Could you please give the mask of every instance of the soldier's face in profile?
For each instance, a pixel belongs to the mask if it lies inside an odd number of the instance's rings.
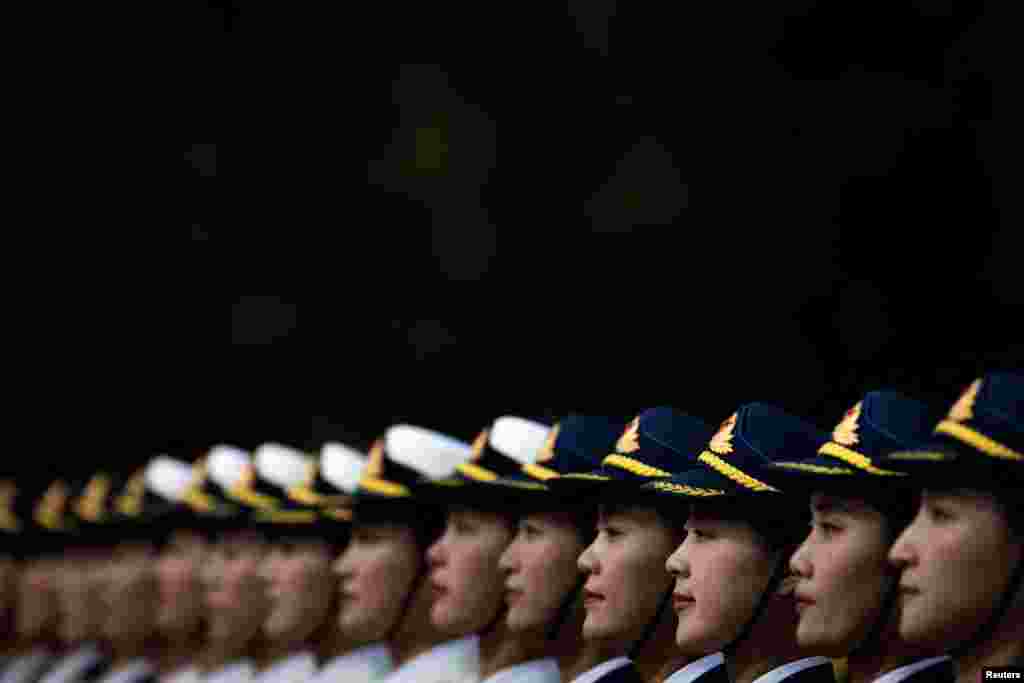
[[[965,641],[988,619],[997,601],[1008,584],[1011,571],[1022,559],[1024,540],[1013,535],[1004,511],[994,497],[987,493],[959,490],[954,492],[925,491],[916,517],[895,543],[890,553],[890,560],[902,570],[900,581],[900,634],[907,642],[932,646],[946,646]],[[1022,606],[1019,594],[1016,606],[1005,619],[1021,619]]]
[[[666,565],[676,578],[674,590],[673,605],[678,618],[676,642],[683,654],[693,657],[706,655],[720,650],[738,637],[747,623],[753,618],[756,605],[767,588],[777,560],[777,554],[769,549],[750,525],[743,521],[722,519],[702,511],[699,506],[692,509],[687,523],[685,540],[669,559]]]
[[[495,619],[504,603],[504,577],[498,566],[499,558],[512,539],[513,529],[510,520],[501,514],[454,507],[448,514],[445,529],[440,539],[429,548],[427,556],[431,567],[430,582],[435,596],[431,611],[431,621],[440,631],[453,635],[463,635],[481,630]]]
[[[259,535],[248,532],[232,532],[223,535],[210,549],[202,571],[207,612],[208,638],[215,641],[244,641],[253,637],[259,630],[267,616],[268,606],[265,583],[259,571],[266,549],[264,541]]]
[[[66,644],[74,644],[95,639],[101,635],[102,622],[105,617],[105,611],[101,601],[98,582],[105,564],[105,551],[101,549],[78,549],[69,552],[60,560],[56,574],[56,589],[60,615],[58,630],[58,637]]]
[[[797,639],[800,646],[835,657],[844,656],[866,638],[878,619],[885,595],[892,584],[891,571],[888,562],[889,541],[887,521],[878,510],[854,499],[814,494],[811,500],[812,531],[790,560],[790,569],[798,578],[795,590],[796,608],[799,614]]]
[[[571,515],[567,513],[550,512],[528,514],[520,519],[514,538],[500,558],[499,566],[505,577],[506,624],[513,630],[519,632],[543,628],[555,620],[564,600],[576,586],[580,575],[576,562],[585,547]]]
[[[59,614],[56,593],[56,579],[57,561],[50,558],[34,558],[24,562],[16,588],[16,607],[14,613],[14,630],[18,637],[25,640],[32,640],[48,634],[55,628]]]
[[[169,637],[188,635],[196,631],[205,612],[205,606],[200,573],[206,550],[206,541],[200,534],[189,531],[176,531],[169,538],[155,561],[155,568],[158,586],[157,626],[160,632]]]
[[[112,550],[101,571],[102,578],[98,587],[102,602],[104,618],[102,625],[102,632],[105,639],[114,642],[134,641],[148,638],[153,632],[155,624],[155,611],[157,603],[157,588],[154,564],[154,553],[151,544],[140,542],[122,543]]]
[[[314,539],[285,540],[274,542],[261,568],[266,584],[271,611],[263,627],[264,634],[270,639],[279,642],[300,643],[322,625],[333,602],[335,581],[331,568],[332,558],[331,549],[326,542]]]
[[[334,565],[339,591],[339,627],[346,638],[359,644],[382,641],[393,631],[399,619],[423,560],[413,529],[407,525],[395,523],[361,523],[357,521],[353,528],[349,544]]]
[[[585,620],[583,626],[583,637],[587,640],[602,640],[628,643],[638,639],[655,614],[671,579],[665,568],[666,559],[679,544],[681,535],[665,523],[654,509],[628,506],[602,507],[599,513],[597,538],[579,557],[578,568],[588,574],[584,590]]]

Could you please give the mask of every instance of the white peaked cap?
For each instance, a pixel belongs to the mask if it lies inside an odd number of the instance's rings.
[[[207,471],[210,479],[224,490],[229,490],[236,486],[243,479],[248,467],[252,465],[248,452],[236,447],[227,445],[219,445],[212,448],[209,452],[206,459]]]
[[[321,450],[320,465],[321,475],[325,480],[345,493],[350,495],[355,493],[364,467],[366,463],[366,456],[357,450],[336,442],[332,442],[324,445]]]
[[[181,502],[192,483],[194,475],[192,467],[185,462],[166,456],[161,455],[154,458],[148,463],[144,472],[144,478],[146,487],[161,497],[169,501],[176,502]]]
[[[469,460],[472,450],[469,444],[435,431],[404,424],[390,427],[385,434],[385,446],[388,457],[395,462],[415,470],[429,479],[437,479],[449,476],[454,472],[457,466]]]
[[[546,440],[551,428],[546,425],[522,418],[510,416],[503,416],[495,420],[490,431],[489,438],[491,447],[502,454],[523,464],[532,464],[537,458]]]
[[[310,468],[313,464],[313,459],[298,450],[276,443],[262,444],[254,453],[253,460],[257,471],[260,477],[285,490],[301,485],[309,478]]]

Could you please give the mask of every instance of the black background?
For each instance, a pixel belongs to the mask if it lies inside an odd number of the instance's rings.
[[[552,420],[571,409],[629,416],[646,407],[667,403],[717,424],[744,401],[770,400],[827,428],[868,388],[897,387],[940,408],[985,370],[1022,368],[1020,315],[1018,162],[1008,146],[1014,76],[996,47],[1008,20],[983,3],[907,2],[840,4],[803,2],[726,5],[676,12],[603,1],[500,6],[377,5],[319,13],[244,2],[197,4],[187,22],[191,138],[205,143],[183,143],[173,226],[140,238],[154,258],[139,265],[143,276],[102,297],[72,293],[40,315],[76,331],[72,350],[53,357],[53,389],[35,402],[42,424],[34,456],[17,467],[34,472],[127,468],[164,449],[185,454],[223,440],[248,447],[273,439],[312,449],[333,438],[362,447],[396,421],[411,421],[469,439],[492,418],[508,412]]]

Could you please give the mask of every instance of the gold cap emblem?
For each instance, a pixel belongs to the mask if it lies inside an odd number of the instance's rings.
[[[122,514],[133,517],[138,516],[141,512],[142,506],[142,502],[145,492],[144,470],[140,470],[129,479],[122,492],[117,498],[116,503],[117,510]]]
[[[962,422],[970,420],[974,417],[973,413],[973,409],[977,396],[982,384],[982,379],[977,379],[967,387],[951,409],[948,416],[952,420],[958,422]]]
[[[710,450],[719,454],[727,454],[733,451],[732,441],[734,428],[737,418],[737,414],[735,413],[722,423],[719,429],[710,441],[709,446]]]
[[[539,452],[536,462],[541,463],[549,462],[554,459],[556,454],[554,449],[560,428],[560,424],[556,423],[549,432]]]
[[[833,439],[835,442],[845,446],[851,446],[858,443],[859,437],[857,432],[859,425],[859,418],[861,414],[862,403],[859,402],[849,410],[848,410],[840,422],[833,431]]]
[[[0,484],[0,528],[13,532],[20,530],[21,526],[13,511],[15,497],[17,494],[17,488],[12,481],[2,481]]]
[[[481,458],[488,441],[489,435],[489,429],[485,429],[480,432],[471,445],[471,454],[470,461],[476,461]]]
[[[105,503],[111,487],[111,482],[105,474],[96,474],[91,478],[74,506],[75,512],[82,518],[92,522],[97,522],[104,516],[105,508]]]
[[[373,478],[379,478],[383,476],[384,472],[384,440],[380,438],[373,443],[368,456],[368,461],[365,467],[365,476]]]
[[[639,449],[638,435],[639,421],[639,416],[631,421],[622,435],[617,442],[616,447],[616,451],[620,453],[631,453]]]
[[[68,488],[63,481],[57,480],[51,484],[38,504],[34,512],[34,519],[42,526],[49,529],[58,529],[63,527],[62,517],[68,497]]]

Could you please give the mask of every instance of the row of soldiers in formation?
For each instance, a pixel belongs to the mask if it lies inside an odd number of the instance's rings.
[[[869,391],[829,434],[768,404],[744,404],[717,429],[671,408],[652,408],[624,425],[603,417],[570,415],[552,427],[516,417],[498,417],[471,445],[422,427],[395,425],[366,454],[330,443],[315,457],[274,443],[251,452],[218,445],[193,462],[161,455],[125,481],[99,473],[79,485],[56,482],[36,493],[5,482],[0,503],[0,580],[4,636],[2,683],[284,681],[459,683],[666,681],[673,683],[823,683],[979,682],[984,666],[1019,666],[1024,652],[1024,410],[1024,375],[995,372],[972,383],[940,420],[924,404],[890,391]]]

